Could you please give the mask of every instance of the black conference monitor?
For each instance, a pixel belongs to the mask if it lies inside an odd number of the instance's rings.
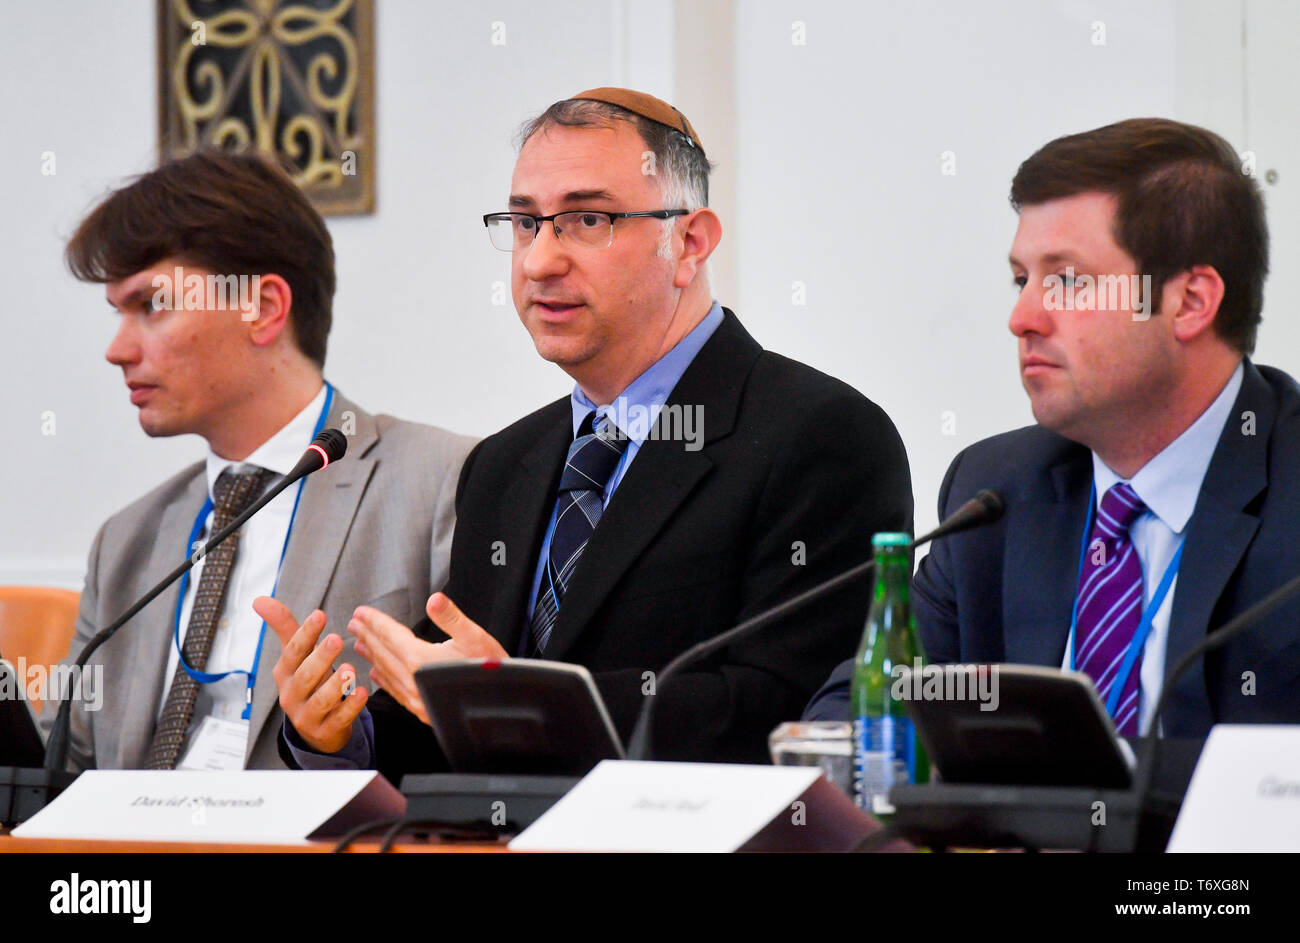
[[[946,783],[1033,786],[1082,786],[1123,790],[1131,785],[1134,758],[1127,744],[1120,739],[1090,679],[1084,673],[1024,665],[949,665],[923,667],[919,678],[907,667],[898,681],[907,697],[904,704],[931,759]]]
[[[624,752],[613,724],[588,670],[578,665],[531,659],[472,659],[424,666],[414,676],[434,732],[452,769],[458,773],[488,773],[518,775],[582,776],[603,759],[622,759]]]
[[[30,702],[23,696],[0,697],[0,766],[25,767],[41,767],[44,760],[45,746]],[[0,657],[0,692],[20,692],[23,681],[9,662]]]

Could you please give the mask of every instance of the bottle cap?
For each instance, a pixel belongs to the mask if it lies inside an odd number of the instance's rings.
[[[883,547],[906,547],[910,546],[912,539],[911,535],[907,533],[895,532],[881,532],[874,535],[872,539],[873,546],[878,548]]]

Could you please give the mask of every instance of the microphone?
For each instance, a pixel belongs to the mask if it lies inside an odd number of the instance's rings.
[[[827,595],[872,570],[875,562],[873,558],[744,621],[720,634],[695,645],[675,657],[658,676],[658,688],[662,689],[670,676],[747,635]],[[983,489],[929,533],[913,540],[910,545],[913,549],[936,539],[995,522],[1005,511],[1004,501],[996,491]],[[629,759],[649,759],[651,755],[651,728],[656,697],[651,695],[643,704],[629,744],[627,755]]]
[[[341,459],[347,453],[347,437],[337,429],[324,429],[315,438],[295,467],[285,476],[284,481],[276,486],[275,494],[301,478],[325,467],[332,462]]]
[[[1004,512],[1005,506],[1001,495],[989,489],[981,489],[936,528],[922,537],[913,541],[913,547],[960,532],[972,529],[998,520]]]
[[[127,622],[191,568],[196,562],[223,542],[249,519],[288,487],[310,474],[343,457],[347,449],[347,437],[337,429],[326,429],[318,434],[293,469],[226,527],[211,537],[198,552],[192,553],[117,619],[91,638],[75,662],[74,676],[79,676],[91,655]],[[46,748],[44,769],[51,772],[62,772],[66,763],[72,698],[66,697],[61,701]]]

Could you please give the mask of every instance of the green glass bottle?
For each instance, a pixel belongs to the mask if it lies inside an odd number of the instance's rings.
[[[872,538],[876,563],[874,597],[856,660],[851,692],[855,752],[854,797],[859,807],[875,815],[890,815],[894,810],[887,800],[890,788],[900,782],[923,783],[929,780],[929,760],[897,693],[904,690],[899,670],[904,666],[919,670],[924,655],[918,641],[910,601],[911,558],[910,535],[903,533],[878,533]]]

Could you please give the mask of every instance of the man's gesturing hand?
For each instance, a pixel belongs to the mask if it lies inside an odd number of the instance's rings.
[[[410,629],[378,610],[364,606],[357,608],[347,630],[357,636],[356,652],[371,662],[370,677],[427,725],[429,720],[414,681],[414,672],[422,666],[438,661],[473,658],[506,659],[508,655],[494,637],[463,614],[445,594],[438,592],[429,597],[426,610],[431,620],[450,637],[446,642],[432,643],[418,639]]]
[[[368,700],[368,690],[356,686],[356,668],[346,663],[336,671],[332,668],[333,659],[344,649],[342,639],[336,634],[327,635],[317,646],[317,640],[326,623],[326,615],[320,610],[314,610],[301,625],[290,610],[276,599],[263,596],[254,600],[253,607],[281,640],[282,653],[274,668],[273,676],[278,689],[280,706],[299,736],[313,749],[322,753],[336,753],[349,743],[353,722]]]

